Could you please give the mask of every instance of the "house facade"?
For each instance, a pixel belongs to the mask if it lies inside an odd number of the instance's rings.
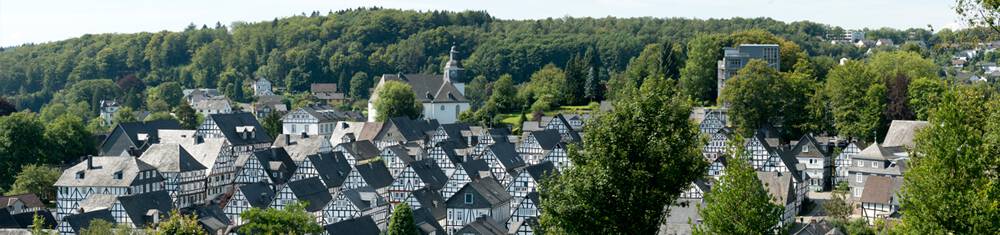
[[[410,74],[386,74],[381,77],[368,103],[368,122],[376,121],[378,112],[374,104],[379,99],[377,91],[388,81],[397,81],[409,84],[417,98],[423,107],[422,117],[426,119],[433,119],[444,124],[457,122],[460,113],[470,109],[470,105],[464,94],[464,83],[461,82],[464,72],[456,58],[457,51],[452,47],[449,60],[443,70],[444,75]]]

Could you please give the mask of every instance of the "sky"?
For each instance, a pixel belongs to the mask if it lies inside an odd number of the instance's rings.
[[[650,0],[506,0],[498,1],[476,0],[274,0],[105,0],[101,1],[81,0],[0,0],[0,46],[7,46],[63,40],[91,33],[119,33],[152,32],[164,30],[178,31],[193,23],[197,25],[214,25],[217,21],[227,25],[235,21],[255,22],[315,11],[325,12],[350,8],[376,6],[387,8],[426,10],[485,10],[493,16],[502,19],[535,19],[570,16],[577,17],[639,17],[643,16],[697,18],[768,17],[787,22],[807,20],[852,29],[889,27],[896,28],[926,28],[929,23],[934,29],[949,28],[961,28],[963,24],[953,10],[954,1],[950,0]]]

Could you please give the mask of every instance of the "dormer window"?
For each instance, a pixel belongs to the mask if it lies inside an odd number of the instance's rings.
[[[123,174],[122,171],[118,171],[113,174],[113,179],[120,180],[123,178]]]
[[[85,177],[85,173],[84,171],[80,171],[76,173],[76,179],[84,179]]]
[[[473,204],[474,200],[473,198],[473,194],[469,193],[466,193],[465,196],[465,204]]]
[[[802,151],[804,153],[808,153],[809,151],[809,147],[810,146],[807,145],[803,146]]]

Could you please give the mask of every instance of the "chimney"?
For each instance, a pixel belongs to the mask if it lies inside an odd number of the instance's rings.
[[[307,138],[309,137],[308,133],[304,132],[302,132],[301,135],[302,138]]]
[[[288,146],[292,145],[292,143],[291,139],[290,134],[284,134],[285,141],[285,145]]]
[[[93,155],[88,155],[86,159],[87,167],[88,170],[90,170],[94,169],[93,162]]]

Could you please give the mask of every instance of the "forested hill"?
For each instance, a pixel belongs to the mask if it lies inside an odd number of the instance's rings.
[[[630,59],[638,55],[645,45],[652,43],[675,42],[681,45],[689,38],[701,33],[728,33],[750,29],[762,29],[795,42],[813,56],[857,56],[860,52],[852,46],[834,46],[821,38],[828,33],[843,32],[840,28],[809,22],[786,23],[766,18],[746,19],[741,18],[700,20],[673,18],[555,18],[535,20],[499,20],[482,11],[452,12],[431,11],[426,12],[372,8],[303,15],[253,23],[236,22],[231,25],[191,26],[181,32],[84,35],[80,37],[56,42],[5,48],[0,53],[0,93],[20,108],[36,110],[53,99],[63,102],[87,102],[93,111],[99,99],[118,98],[131,106],[142,105],[141,98],[146,89],[167,81],[176,81],[185,87],[217,87],[238,101],[245,78],[266,77],[279,86],[294,91],[306,90],[313,82],[336,82],[346,89],[351,77],[358,74],[370,77],[385,73],[437,73],[446,60],[449,47],[456,44],[464,65],[472,75],[484,75],[492,81],[502,74],[511,74],[517,83],[527,80],[531,73],[550,63],[562,65],[573,55],[594,47],[610,72],[622,71]],[[877,30],[868,34],[902,41],[915,36],[931,43],[933,35],[921,28],[907,31]]]

